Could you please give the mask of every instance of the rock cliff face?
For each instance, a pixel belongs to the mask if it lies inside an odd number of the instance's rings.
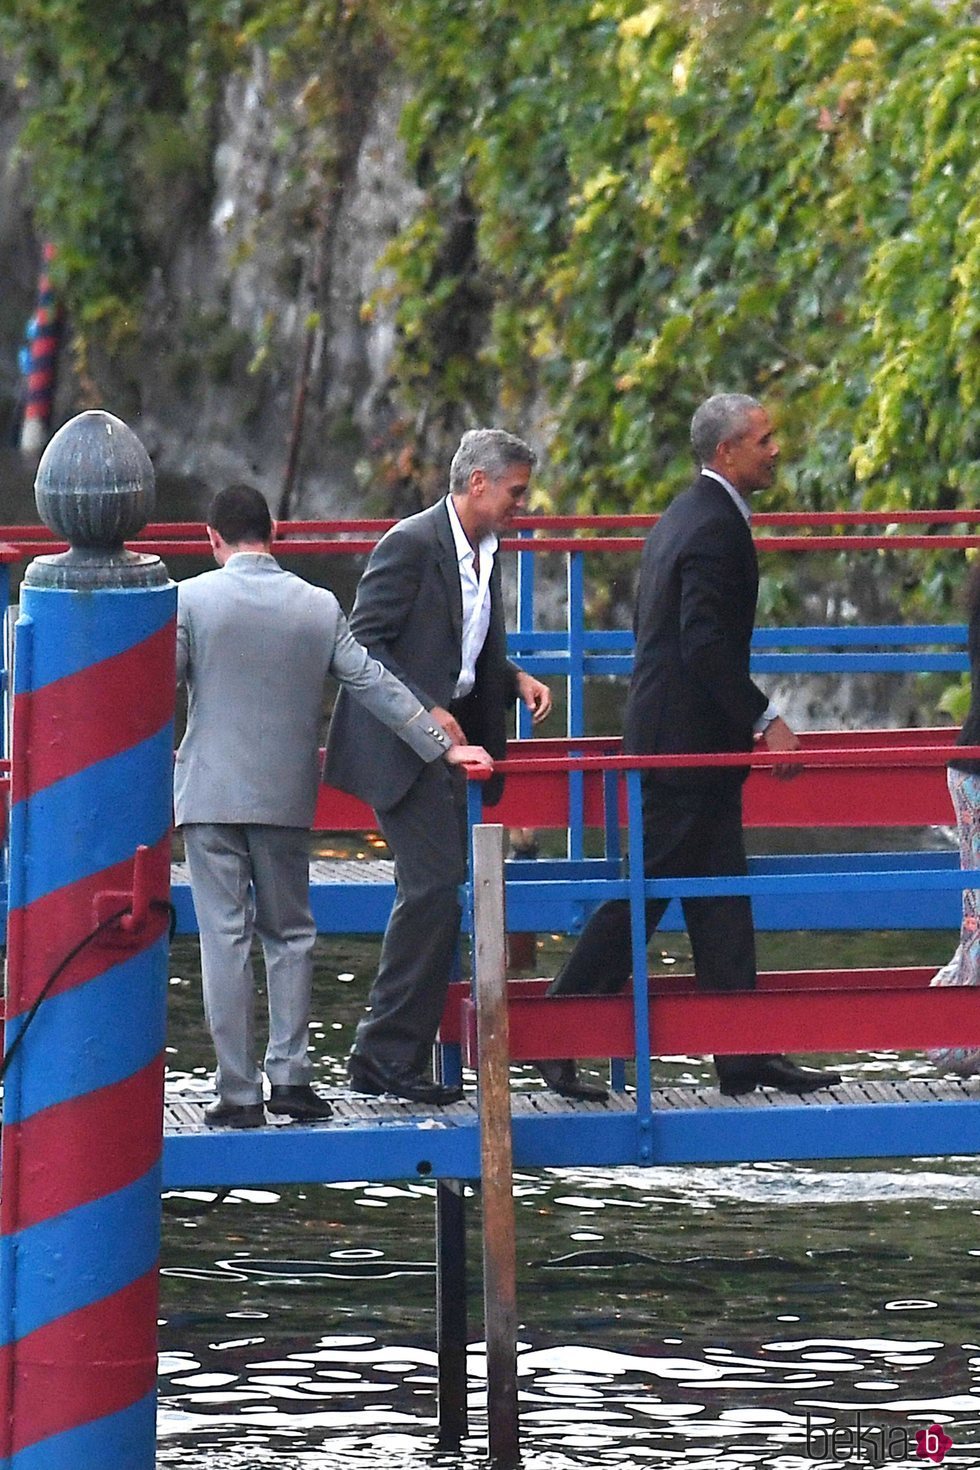
[[[158,261],[146,289],[143,331],[134,353],[98,363],[99,403],[127,419],[150,451],[162,483],[178,493],[181,515],[198,512],[211,488],[245,477],[261,487],[276,512],[297,517],[384,513],[391,504],[372,475],[372,466],[391,441],[395,415],[388,393],[388,370],[395,329],[383,312],[364,313],[364,303],[380,283],[377,260],[385,245],[411,216],[416,197],[396,131],[404,97],[402,85],[380,58],[376,86],[360,111],[347,117],[341,161],[333,182],[312,213],[297,201],[288,123],[292,99],[278,94],[258,53],[249,71],[228,83],[213,158],[211,195],[203,202],[180,192],[147,201]],[[10,425],[17,393],[17,351],[32,304],[39,243],[31,232],[29,179],[12,152],[18,124],[15,94],[0,83],[0,247],[6,265],[0,312],[0,407]],[[92,403],[92,392],[72,371],[70,334],[62,355],[55,425]]]

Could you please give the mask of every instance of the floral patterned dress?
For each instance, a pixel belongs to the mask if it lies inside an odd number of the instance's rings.
[[[977,986],[980,982],[980,890],[965,887],[963,891],[963,909],[960,941],[952,958],[931,980],[932,986]],[[980,776],[951,766],[948,770],[948,785],[956,815],[961,869],[980,868]],[[929,1057],[939,1066],[965,1077],[980,1071],[980,1049],[953,1048],[931,1051]]]

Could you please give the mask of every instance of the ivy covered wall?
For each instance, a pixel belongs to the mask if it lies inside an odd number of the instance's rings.
[[[973,6],[853,0],[702,6],[616,0],[570,0],[545,12],[531,0],[486,4],[442,0],[402,0],[400,48],[412,65],[419,89],[404,121],[412,157],[427,180],[427,212],[394,252],[401,280],[402,379],[417,392],[464,400],[538,405],[563,503],[597,509],[658,507],[689,473],[685,427],[699,398],[721,387],[759,392],[777,407],[787,450],[777,498],[807,505],[948,505],[980,493],[980,291],[980,151],[980,40]],[[440,313],[451,316],[450,280],[438,262],[461,209],[474,220],[476,240],[460,289],[480,301],[489,329],[476,363],[447,353],[431,299],[437,281]]]

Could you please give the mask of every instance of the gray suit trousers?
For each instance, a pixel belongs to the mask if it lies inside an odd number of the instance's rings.
[[[312,951],[317,932],[309,908],[309,832],[304,828],[252,825],[190,823],[182,829],[199,927],[205,1016],[217,1057],[216,1089],[221,1099],[237,1106],[262,1102],[262,1075],[255,1058],[255,993],[251,954],[253,934],[259,937],[265,962],[268,999],[269,1032],[264,1067],[272,1085],[306,1084],[311,1076],[308,1042],[312,981]]]
[[[377,975],[369,996],[369,1011],[357,1028],[354,1052],[380,1062],[422,1070],[427,1066],[455,965],[461,914],[457,888],[466,878],[466,781],[461,771],[440,760],[425,766],[405,796],[392,808],[375,814],[395,861],[396,899],[385,934]]]

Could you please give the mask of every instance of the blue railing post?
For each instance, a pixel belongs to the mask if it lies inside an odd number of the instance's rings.
[[[125,551],[122,540],[144,526],[153,502],[153,469],[143,447],[125,424],[105,412],[89,412],[72,419],[52,440],[40,462],[36,483],[38,507],[45,522],[72,545],[66,554],[37,557],[24,576],[14,669],[9,924],[4,1112],[0,1171],[0,1464],[7,1470],[39,1466],[77,1470],[151,1470],[155,1462],[156,1352],[173,733],[176,592],[159,557]]]
[[[535,554],[531,551],[521,551],[517,557],[517,634],[533,632],[535,617]],[[517,735],[519,739],[529,739],[533,730],[531,713],[522,702],[518,701]],[[519,532],[520,539],[529,540],[533,539],[533,529],[524,529]]]
[[[10,575],[8,563],[0,547],[0,758],[9,759],[10,749],[10,681],[7,650],[8,638],[8,620],[10,604]],[[8,897],[8,851],[6,826],[5,795],[0,791],[0,830],[2,834],[0,841],[0,945],[6,945]]]
[[[568,557],[567,582],[568,633],[567,732],[570,738],[585,736],[584,676],[585,644],[585,606],[584,555],[580,552],[569,552]],[[571,771],[569,775],[569,814],[568,857],[574,861],[584,857],[584,777],[582,771]]]
[[[640,771],[630,769],[627,774],[629,889],[633,982],[634,1027],[636,1056],[636,1107],[638,1156],[641,1162],[649,1162],[652,1157],[651,1046],[647,968],[646,887],[644,868],[643,818]]]
[[[0,731],[0,755],[9,759],[9,708],[10,686],[7,652],[7,639],[8,615],[10,604],[10,579],[9,566],[6,560],[0,557],[0,717],[2,724]]]

